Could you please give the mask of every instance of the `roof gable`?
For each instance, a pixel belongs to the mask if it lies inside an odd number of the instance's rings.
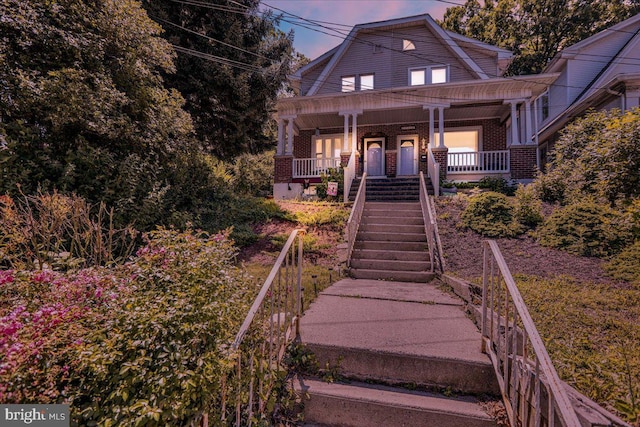
[[[311,96],[317,94],[320,89],[329,76],[344,57],[346,53],[359,35],[360,34],[376,30],[391,30],[404,27],[408,25],[422,24],[426,26],[445,47],[474,75],[480,79],[488,79],[489,77],[485,72],[467,53],[456,41],[461,39],[452,37],[450,33],[444,30],[427,14],[385,21],[356,25],[350,32],[341,45],[319,58],[318,61],[330,54],[331,58],[319,76],[316,78],[307,95]],[[301,70],[303,74],[307,70]],[[477,47],[482,47],[480,43]]]

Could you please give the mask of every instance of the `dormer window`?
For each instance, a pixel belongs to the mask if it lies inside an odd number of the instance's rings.
[[[431,83],[433,84],[442,83],[446,83],[448,80],[448,69],[445,65],[440,67],[432,67],[430,71],[431,71]]]
[[[414,42],[410,41],[412,40],[404,39],[403,42],[403,51],[408,51],[417,49],[416,48]]]
[[[342,80],[342,92],[350,92],[355,91],[355,82],[356,80],[355,76],[343,76],[341,82]]]
[[[422,68],[424,69],[414,69],[410,70],[410,72],[409,76],[410,82],[409,81],[410,86],[414,86],[425,85],[426,83],[426,69]]]

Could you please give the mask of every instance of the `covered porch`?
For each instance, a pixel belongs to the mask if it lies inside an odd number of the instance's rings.
[[[416,175],[421,171],[428,174],[430,162],[439,164],[440,176],[431,179],[478,180],[487,175],[497,175],[525,180],[527,173],[532,174],[536,161],[535,120],[532,102],[556,76],[552,75],[538,75],[525,78],[495,79],[404,88],[397,90],[375,90],[282,99],[278,105],[278,143],[274,192],[275,198],[294,198],[302,192],[303,186],[320,181],[319,177],[331,168],[342,166],[345,171],[345,189],[353,178],[366,172],[369,177]]]

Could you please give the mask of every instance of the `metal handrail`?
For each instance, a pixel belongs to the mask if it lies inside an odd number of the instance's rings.
[[[444,272],[444,260],[442,254],[442,246],[438,231],[436,211],[431,199],[427,192],[426,183],[422,170],[420,173],[420,200],[423,217],[428,243],[431,267],[431,271]]]
[[[563,384],[559,378],[545,347],[505,261],[496,242],[488,240],[483,243],[483,287],[482,310],[482,350],[489,355],[495,370],[509,418],[512,426],[540,426],[546,411],[547,426],[552,427],[559,421],[560,426],[571,427],[581,427],[580,422]]]
[[[347,241],[348,245],[347,252],[347,267],[350,267],[352,254],[361,220],[366,197],[366,172],[364,172],[358,190],[347,224]]]
[[[237,361],[236,368],[224,381],[222,388],[222,420],[226,425],[251,426],[255,415],[266,414],[266,406],[278,380],[272,370],[283,366],[283,359],[287,347],[299,334],[299,320],[301,316],[303,295],[302,280],[303,240],[304,230],[294,230],[289,237],[250,309],[232,344],[231,348]],[[235,412],[227,413],[226,392],[233,389],[236,395]]]

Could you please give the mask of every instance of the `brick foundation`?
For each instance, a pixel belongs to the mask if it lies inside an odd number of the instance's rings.
[[[432,150],[435,161],[440,164],[440,175],[441,179],[447,179],[448,152],[448,148],[444,148],[433,148]]]
[[[282,155],[274,157],[275,163],[274,183],[286,183],[290,182],[292,178],[293,168],[293,156],[287,155]]]

